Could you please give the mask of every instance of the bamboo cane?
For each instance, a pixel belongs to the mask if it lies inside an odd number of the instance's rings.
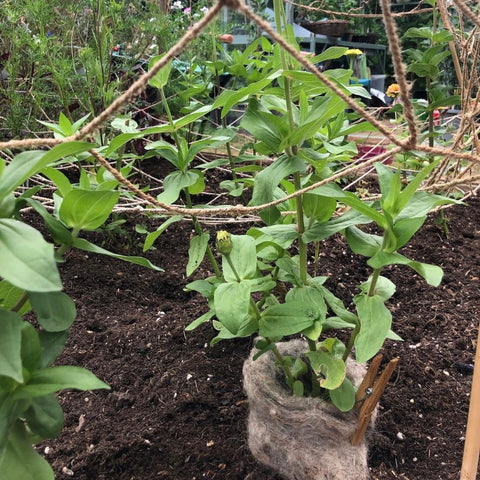
[[[475,480],[477,472],[480,448],[480,350],[479,346],[480,342],[480,328],[479,328],[477,340],[474,372],[473,376],[471,392],[467,426],[462,466],[460,480]]]

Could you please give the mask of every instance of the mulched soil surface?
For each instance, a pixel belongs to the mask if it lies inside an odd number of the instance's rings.
[[[44,442],[38,447],[52,464],[58,479],[94,480],[215,479],[247,480],[280,480],[275,473],[257,463],[250,453],[246,441],[246,423],[248,404],[242,386],[241,367],[252,346],[252,339],[245,339],[208,346],[214,332],[209,323],[188,334],[183,328],[206,310],[206,304],[197,294],[185,292],[188,239],[192,232],[189,223],[175,225],[162,235],[147,256],[154,263],[165,269],[163,274],[101,256],[77,251],[71,252],[61,270],[66,292],[75,300],[79,312],[66,348],[58,363],[85,366],[110,385],[112,391],[62,392],[59,396],[65,412],[65,427],[59,439]],[[371,480],[407,479],[412,480],[457,479],[460,472],[472,377],[466,366],[474,360],[480,304],[480,200],[472,199],[467,206],[456,206],[446,212],[450,232],[447,237],[435,222],[435,217],[430,218],[403,253],[417,260],[443,266],[445,276],[440,288],[431,287],[405,267],[392,268],[385,273],[398,287],[390,305],[394,315],[394,329],[405,341],[399,342],[388,341],[383,350],[385,361],[399,357],[399,367],[382,398],[376,431],[369,435]],[[323,243],[322,272],[331,276],[327,285],[349,305],[356,286],[369,272],[364,259],[350,253],[342,237],[336,236]],[[205,265],[193,275],[197,279],[209,275]],[[142,239],[132,233],[134,243]]]

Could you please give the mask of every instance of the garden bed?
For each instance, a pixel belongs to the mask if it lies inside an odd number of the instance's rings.
[[[71,252],[61,270],[65,291],[76,301],[78,316],[60,363],[85,366],[111,385],[112,391],[60,392],[61,403],[65,411],[65,427],[59,439],[42,443],[39,448],[52,464],[58,479],[71,478],[82,480],[224,479],[239,480],[279,480],[278,476],[258,464],[250,454],[246,442],[247,403],[240,379],[242,364],[252,346],[250,338],[208,346],[214,332],[209,324],[187,334],[184,327],[207,309],[199,294],[183,292],[190,224],[175,225],[159,238],[156,250],[147,252],[151,261],[165,269],[165,273],[158,273],[108,258],[78,251]],[[456,479],[460,469],[471,382],[466,365],[473,361],[480,306],[479,272],[480,202],[474,198],[467,207],[457,205],[446,212],[450,233],[447,238],[432,216],[406,249],[410,257],[442,266],[445,274],[442,284],[435,290],[400,266],[385,273],[396,283],[398,292],[390,303],[394,317],[394,330],[405,339],[403,343],[387,341],[383,351],[386,361],[399,356],[399,367],[382,400],[376,431],[370,438],[371,449],[369,461],[373,480],[409,479]],[[323,252],[331,252],[320,260],[322,271],[333,279],[327,283],[334,293],[348,301],[347,295],[368,272],[364,260],[352,254],[339,235],[327,240]],[[198,269],[195,278],[208,275],[206,270]],[[138,234],[132,233],[135,241],[142,242]],[[340,278],[350,282],[336,283]]]

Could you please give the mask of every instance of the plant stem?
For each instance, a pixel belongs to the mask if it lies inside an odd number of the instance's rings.
[[[287,380],[287,384],[291,387],[293,387],[294,379],[289,367],[286,363],[284,358],[280,353],[278,350],[277,346],[275,344],[270,338],[266,338],[266,339],[269,343],[273,345],[272,350],[273,353],[278,363],[284,372],[285,376]]]
[[[375,294],[376,285],[381,272],[381,268],[374,269],[369,289],[368,294],[369,297],[374,296]]]
[[[164,92],[163,86],[160,90],[162,102],[164,108],[168,118],[170,126],[174,127],[174,123],[172,114],[170,109]],[[181,149],[180,151],[181,145],[180,140],[177,133],[175,129],[173,127],[172,133],[178,152],[179,156],[181,153]]]
[[[63,244],[58,248],[57,253],[59,256],[63,256],[70,247],[71,249],[71,245]],[[73,239],[77,237],[79,235],[80,231],[79,229],[74,229],[76,228],[72,229],[71,234]]]
[[[306,285],[307,283],[307,246],[303,240],[302,236],[305,231],[302,197],[301,195],[296,197],[296,214],[297,220],[298,242],[299,247],[300,267],[300,277],[303,284]],[[297,191],[301,189],[301,178],[299,172],[294,172],[294,182],[295,190]]]
[[[28,296],[27,291],[23,291],[23,292],[19,298],[14,306],[10,309],[12,312],[16,312],[18,313],[19,311],[27,301],[28,300]]]
[[[316,277],[318,273],[319,261],[320,246],[320,242],[316,241],[315,244],[314,266],[314,277]]]
[[[211,248],[210,245],[207,245],[206,252],[207,256],[214,271],[216,277],[220,279],[223,277]],[[192,216],[192,221],[197,235],[202,235],[203,231],[201,226],[196,216]],[[192,208],[192,203],[190,193],[187,186],[184,190],[187,204],[187,208]]]
[[[347,343],[345,351],[342,358],[345,363],[352,350],[354,345],[355,340],[360,330],[360,326],[358,323],[354,328],[354,329]]]

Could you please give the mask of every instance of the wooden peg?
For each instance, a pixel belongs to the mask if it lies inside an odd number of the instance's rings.
[[[398,359],[396,358],[390,361],[378,379],[373,386],[371,395],[365,399],[360,409],[359,416],[359,424],[356,430],[350,438],[351,444],[355,446],[360,444],[364,436],[371,419],[372,414],[384,391],[390,378],[394,371],[398,363]]]
[[[382,354],[377,354],[373,359],[370,365],[366,374],[357,390],[355,401],[356,401],[355,408],[360,408],[363,404],[364,399],[369,396],[367,394],[367,389],[372,387],[378,372],[383,356]]]

